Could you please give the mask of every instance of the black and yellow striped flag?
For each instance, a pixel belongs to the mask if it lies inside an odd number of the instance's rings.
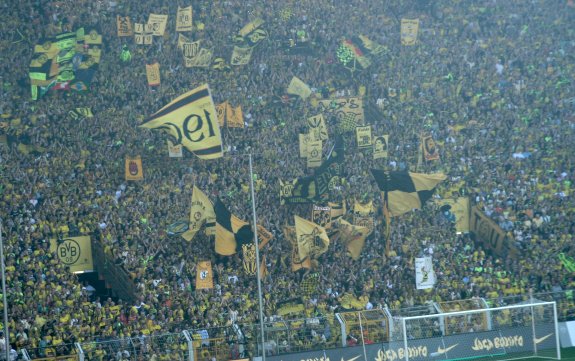
[[[175,144],[181,144],[201,159],[212,159],[223,157],[222,140],[218,123],[217,114],[208,85],[205,84],[180,96],[172,101],[150,117],[139,127],[151,129],[163,129],[175,138]]]

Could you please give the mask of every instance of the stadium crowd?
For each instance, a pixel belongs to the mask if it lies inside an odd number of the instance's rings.
[[[332,244],[313,270],[321,275],[316,289],[305,296],[305,315],[333,316],[334,312],[354,308],[342,301],[349,295],[370,307],[402,308],[434,301],[479,297],[495,299],[512,295],[574,289],[575,278],[558,259],[558,252],[574,257],[573,145],[575,141],[575,9],[570,1],[515,0],[365,1],[193,1],[195,30],[188,35],[214,51],[214,56],[230,59],[234,34],[253,18],[265,19],[269,37],[255,48],[250,64],[221,69],[184,67],[173,20],[169,21],[165,37],[155,37],[152,46],[135,45],[132,38],[117,37],[116,15],[129,15],[133,22],[145,23],[150,13],[175,15],[179,2],[147,1],[38,1],[4,2],[0,41],[2,63],[0,106],[6,139],[1,149],[1,210],[11,342],[14,348],[43,349],[80,342],[258,322],[257,279],[244,274],[240,256],[222,257],[215,254],[212,238],[199,234],[190,243],[165,231],[170,224],[189,217],[191,190],[195,184],[214,200],[220,196],[232,213],[245,220],[252,220],[247,153],[253,153],[258,222],[275,235],[264,251],[268,273],[262,281],[266,318],[277,316],[278,304],[301,294],[299,286],[307,270],[291,272],[291,246],[281,230],[296,214],[309,219],[310,205],[280,205],[279,181],[311,174],[298,152],[298,134],[304,132],[306,118],[316,114],[311,102],[322,97],[363,96],[374,134],[389,134],[389,157],[378,161],[355,147],[353,135],[346,135],[345,180],[330,195],[332,201],[346,201],[350,213],[355,201],[382,202],[370,168],[446,173],[448,178],[437,190],[438,197],[466,196],[514,239],[520,253],[516,258],[493,255],[467,234],[457,234],[445,222],[435,202],[392,220],[391,253],[385,257],[383,213],[377,211],[375,237],[365,245],[360,260],[351,260],[342,244]],[[226,154],[221,160],[204,161],[187,152],[183,159],[168,158],[165,133],[137,128],[145,118],[182,93],[208,82],[216,104],[224,101],[243,106],[245,129],[222,129]],[[30,100],[28,61],[38,40],[64,30],[96,25],[104,36],[103,55],[94,80],[87,92],[53,90],[37,101]],[[91,234],[93,242],[102,242],[109,258],[128,272],[137,288],[137,302],[93,297],[49,249],[50,238]],[[361,34],[384,46],[386,52],[367,69],[347,70],[335,57],[342,39]],[[431,290],[416,290],[413,258],[432,254],[438,283]],[[214,267],[214,290],[195,290],[196,264],[209,259]],[[421,19],[416,46],[400,45],[400,18]],[[135,155],[142,156],[145,180],[131,183],[124,180],[124,158]],[[440,161],[417,162],[421,134],[432,135],[438,145]],[[286,87],[295,75],[315,90],[311,101],[286,96]],[[144,65],[158,61],[161,68],[161,86],[151,88],[147,84]],[[93,118],[72,119],[67,113],[77,107],[89,107]],[[133,56],[128,63],[119,58],[125,44]],[[335,137],[336,123],[328,118],[330,145]],[[20,143],[33,144],[33,151],[18,147]],[[293,46],[307,49],[292,55]]]

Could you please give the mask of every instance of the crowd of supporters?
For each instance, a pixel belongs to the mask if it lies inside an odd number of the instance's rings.
[[[188,35],[229,62],[235,33],[255,17],[265,20],[269,37],[255,48],[250,64],[222,69],[184,67],[173,19],[177,7],[190,4],[164,1],[37,1],[4,2],[0,41],[0,113],[6,122],[7,141],[0,149],[1,184],[0,213],[2,220],[11,342],[15,348],[42,348],[78,342],[258,322],[257,279],[244,273],[240,256],[222,257],[215,255],[212,238],[199,234],[190,243],[165,231],[170,224],[189,217],[191,190],[195,184],[213,199],[221,198],[235,216],[251,221],[248,154],[253,154],[258,222],[276,236],[261,253],[266,255],[268,275],[262,280],[265,317],[277,315],[278,303],[302,294],[299,286],[305,271],[291,272],[291,246],[282,233],[282,225],[293,224],[293,214],[309,219],[310,205],[280,205],[279,181],[312,174],[298,154],[298,134],[304,132],[306,118],[316,114],[309,101],[285,96],[289,81],[296,75],[317,92],[311,98],[363,95],[365,105],[380,117],[366,117],[375,134],[389,134],[389,157],[376,161],[355,147],[354,135],[345,135],[345,181],[330,193],[331,200],[349,203],[373,199],[377,206],[382,202],[370,168],[446,173],[448,178],[436,192],[440,197],[466,196],[513,238],[520,253],[516,258],[493,255],[467,234],[455,234],[434,204],[392,219],[391,254],[386,257],[382,213],[377,211],[375,237],[365,245],[359,261],[351,260],[342,244],[333,244],[314,267],[320,278],[316,290],[304,297],[306,315],[328,315],[351,307],[341,300],[348,294],[372,307],[401,307],[478,296],[487,298],[574,288],[575,278],[558,258],[558,252],[574,257],[573,149],[575,129],[575,7],[568,1],[514,0],[366,1],[193,1],[195,29]],[[183,159],[168,158],[165,133],[138,128],[144,119],[180,94],[208,82],[216,104],[224,101],[243,106],[245,129],[222,129],[226,156],[206,162],[186,153]],[[102,58],[94,80],[87,92],[52,91],[37,101],[31,101],[27,67],[38,39],[87,25],[98,27],[103,35]],[[137,289],[137,302],[94,299],[49,249],[50,238],[90,234],[93,242],[102,242],[109,258],[129,273]],[[342,39],[361,34],[386,47],[385,53],[367,69],[349,70],[335,56]],[[135,45],[132,38],[117,37],[116,15],[130,16],[133,22],[145,23],[150,13],[170,15],[167,31],[150,46]],[[413,259],[432,254],[438,283],[428,291],[415,290]],[[209,259],[214,266],[214,290],[195,290],[196,264]],[[400,45],[400,18],[421,19],[416,46]],[[439,147],[440,161],[417,162],[421,134],[432,135]],[[131,183],[124,180],[124,158],[135,155],[142,156],[145,180]],[[162,85],[152,88],[146,82],[145,64],[160,63]],[[72,119],[67,113],[77,107],[90,107],[95,117]],[[330,140],[324,152],[334,143],[336,124],[328,118]],[[121,61],[120,54],[125,44],[133,54],[129,62]],[[302,46],[311,51],[292,55],[290,46]],[[37,147],[31,153],[17,146],[23,142]]]

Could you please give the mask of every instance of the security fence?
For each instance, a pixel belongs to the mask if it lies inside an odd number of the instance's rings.
[[[451,302],[430,302],[425,305],[396,310],[382,309],[347,312],[302,318],[286,319],[275,317],[264,323],[264,343],[262,347],[261,324],[236,324],[226,327],[188,330],[178,333],[151,335],[85,342],[72,344],[46,345],[42,347],[20,350],[20,356],[22,360],[103,361],[107,360],[130,361],[148,360],[223,361],[254,358],[265,352],[266,356],[271,358],[292,353],[327,350],[364,344],[379,344],[399,342],[402,338],[401,319],[410,318],[409,331],[410,337],[417,339],[451,336],[472,328],[480,332],[496,327],[506,326],[504,318],[490,317],[488,312],[477,312],[470,316],[456,313],[544,301],[556,301],[558,321],[575,320],[575,302],[572,291],[559,292],[488,299],[459,300]],[[443,317],[428,317],[434,315],[447,314]]]

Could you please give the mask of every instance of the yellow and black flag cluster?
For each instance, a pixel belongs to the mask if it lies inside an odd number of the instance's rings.
[[[426,174],[396,171],[388,172],[381,170],[372,169],[371,171],[377,183],[379,188],[383,193],[384,202],[384,207],[387,206],[390,216],[399,216],[413,209],[421,209],[427,200],[431,198],[435,188],[440,182],[446,179],[445,174]]]
[[[248,244],[253,242],[254,236],[253,232],[249,223],[241,220],[230,212],[219,198],[214,206],[214,210],[216,218],[216,225],[215,248],[216,253],[227,256],[235,254],[239,250],[241,250],[243,245]]]
[[[205,84],[180,96],[172,101],[150,117],[139,127],[151,129],[163,129],[175,138],[175,144],[181,144],[201,159],[214,159],[223,157],[222,140],[218,123],[217,114],[208,85]]]

